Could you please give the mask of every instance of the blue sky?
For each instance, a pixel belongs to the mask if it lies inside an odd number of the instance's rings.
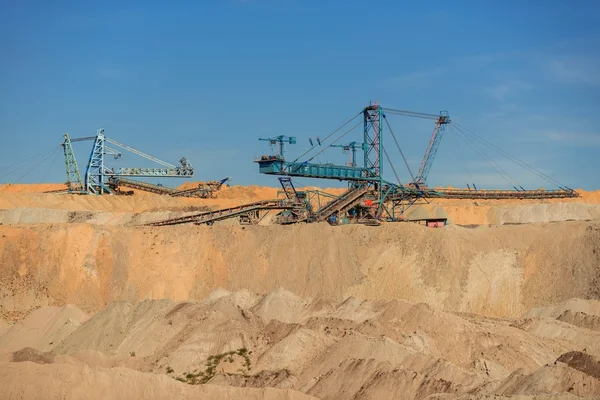
[[[277,178],[261,175],[252,159],[270,149],[256,138],[283,134],[297,137],[298,145],[288,147],[290,158],[309,149],[308,137],[324,137],[373,100],[392,108],[434,113],[445,109],[456,122],[564,184],[575,188],[600,189],[600,129],[595,119],[600,109],[600,3],[595,1],[507,1],[497,2],[465,1],[379,2],[349,1],[233,0],[165,2],[151,1],[57,2],[3,0],[0,5],[0,182],[63,182],[64,168],[59,146],[64,131],[75,137],[92,135],[102,126],[108,136],[170,162],[186,156],[196,168],[195,181],[232,177],[232,184],[276,185]],[[429,177],[429,184],[462,186],[473,181],[479,187],[510,187],[516,182],[527,188],[552,186],[487,148],[484,156],[455,130],[447,129]],[[393,128],[413,170],[417,170],[433,128],[431,121],[389,117]],[[321,162],[345,163],[349,158],[338,149],[329,149],[318,156]],[[387,147],[402,181],[410,180],[394,145]],[[90,143],[80,143],[74,147],[81,169],[87,161]],[[136,156],[125,155],[119,165],[148,166]],[[485,159],[489,156],[512,180],[504,179]],[[356,130],[339,142],[361,139]],[[396,180],[388,167],[384,173],[389,180]],[[301,181],[329,186],[334,183]],[[165,186],[182,183],[163,180]]]

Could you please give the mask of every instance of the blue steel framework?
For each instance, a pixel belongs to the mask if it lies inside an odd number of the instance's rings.
[[[267,141],[272,145],[273,145],[277,144],[278,148],[278,153],[276,154],[283,158],[284,150],[284,144],[287,143],[292,144],[296,144],[296,137],[289,137],[282,135],[278,135],[280,136],[269,138],[259,138],[259,141]]]
[[[366,199],[372,199],[377,208],[372,217],[393,221],[401,220],[404,211],[418,201],[427,201],[432,198],[470,198],[474,199],[503,198],[548,198],[579,197],[578,193],[568,188],[552,191],[512,191],[508,190],[480,191],[463,191],[432,190],[427,187],[426,181],[444,132],[445,126],[451,122],[447,112],[443,111],[439,115],[384,108],[377,104],[371,104],[363,109],[363,123],[364,155],[362,168],[356,165],[346,166],[328,164],[310,163],[311,158],[307,161],[299,161],[287,162],[281,154],[277,156],[263,156],[256,161],[259,165],[259,172],[266,174],[326,179],[334,179],[350,182],[351,189],[364,188],[365,182],[371,190],[362,196]],[[417,174],[407,186],[399,182],[395,184],[387,181],[383,178],[383,155],[387,156],[383,143],[383,121],[388,125],[389,133],[394,139],[403,158],[405,158],[392,131],[385,118],[387,113],[397,115],[435,120],[435,128]],[[333,144],[327,147],[345,147]]]
[[[67,132],[64,136],[64,140],[62,145],[64,154],[67,180],[67,189],[69,193],[79,193],[83,191],[84,187],[79,169],[72,146],[71,140]]]
[[[104,156],[105,150],[104,129],[99,129],[96,136],[86,171],[85,180],[85,188],[88,193],[95,194],[111,193],[110,189],[104,185]]]
[[[383,111],[379,105],[370,105],[363,110],[364,138],[364,142],[366,146],[364,150],[364,168],[369,171],[369,177],[376,178],[374,181],[381,181],[383,170],[383,158],[381,157],[383,145],[382,134],[382,125],[380,122],[382,121]]]
[[[435,126],[434,132],[432,136],[418,172],[414,182],[413,183],[417,185],[425,185],[430,170],[441,141],[446,125],[451,122],[447,112],[442,112],[442,115],[436,116],[437,120]]]
[[[364,163],[363,167],[310,163],[320,152],[303,162],[297,161],[316,148],[311,140],[312,148],[292,162],[287,162],[283,155],[283,142],[290,143],[296,142],[283,136],[263,140],[279,145],[277,155],[264,155],[254,161],[259,164],[259,173],[283,176],[279,179],[288,200],[271,200],[185,217],[157,222],[151,225],[159,226],[193,222],[197,224],[205,223],[210,224],[216,220],[240,216],[250,221],[258,221],[258,211],[278,209],[291,211],[286,215],[281,217],[278,222],[284,224],[306,221],[308,222],[329,220],[333,224],[346,213],[358,222],[371,224],[377,220],[400,221],[406,209],[419,200],[427,201],[431,198],[468,198],[472,199],[533,198],[579,197],[578,193],[565,187],[557,191],[540,190],[536,191],[510,191],[432,190],[418,183],[424,183],[442,136],[444,125],[451,122],[446,114],[435,115],[383,108],[376,104],[362,109],[363,120],[325,147],[345,147],[333,144],[362,123],[364,140]],[[417,176],[407,185],[391,183],[383,179],[383,155],[389,157],[383,146],[383,123],[384,121],[410,172],[405,158],[383,111],[393,114],[436,120],[436,126]],[[294,176],[349,181],[349,190],[322,206],[317,198],[318,209],[313,211],[311,194],[316,194],[319,198],[320,192],[296,191],[290,177]],[[329,138],[355,119],[359,114],[328,135],[324,140]],[[388,158],[395,176],[396,171]]]
[[[363,111],[364,141],[366,146],[364,149],[364,167],[369,173],[369,183],[374,185],[374,190],[377,195],[376,200],[378,204],[376,213],[376,217],[380,216],[382,211],[385,210],[383,189],[384,185],[383,174],[383,110],[380,105],[376,104],[367,106]]]
[[[359,143],[354,141],[343,145],[337,145],[333,144],[329,147],[337,147],[342,148],[344,153],[351,152],[351,157],[350,161],[347,165],[351,167],[357,167],[357,160],[356,156],[357,152],[357,149],[366,150],[367,146],[365,143]]]
[[[85,175],[85,186],[82,191],[92,194],[100,195],[106,193],[110,194],[112,193],[108,180],[109,178],[120,177],[173,177],[188,178],[193,176],[194,169],[187,159],[183,157],[179,160],[180,165],[176,166],[149,155],[105,136],[104,129],[99,129],[95,137],[89,137],[74,139],[69,141],[69,148],[71,153],[70,142],[90,140],[93,140],[93,145]],[[163,165],[163,168],[130,168],[124,167],[116,169],[106,167],[104,157],[106,155],[111,155],[116,159],[121,157],[121,152],[113,148],[106,146],[107,142],[138,155],[149,160]],[[65,144],[65,160],[68,169],[70,163]],[[67,175],[68,181],[72,181],[67,168]]]
[[[280,150],[277,155],[262,156],[256,161],[259,165],[259,173],[289,176],[299,176],[315,178],[382,183],[381,175],[383,168],[383,160],[381,156],[382,148],[382,127],[380,123],[383,113],[382,108],[378,105],[372,105],[363,109],[364,141],[362,147],[364,155],[364,162],[363,167],[315,163],[296,161],[288,162],[282,154],[283,148],[284,136],[267,139],[258,139],[264,141],[269,141],[273,144],[278,142]],[[295,143],[295,137],[293,141],[288,143]]]
[[[346,166],[330,164],[323,164],[304,162],[287,162],[281,154],[274,156],[263,156],[256,161],[259,165],[259,172],[266,174],[327,179],[335,179],[343,181],[349,181],[354,188],[366,184],[370,186],[376,194],[377,211],[375,215],[380,216],[383,211],[389,212],[386,208],[383,201],[385,197],[384,189],[390,193],[398,187],[383,180],[383,108],[377,104],[373,104],[364,108],[362,112],[363,120],[363,143],[361,147],[363,151],[363,166]],[[271,139],[259,139],[263,140],[273,140]]]

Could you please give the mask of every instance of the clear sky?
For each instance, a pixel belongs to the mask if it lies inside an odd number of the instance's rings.
[[[225,0],[203,1],[29,1],[1,0],[0,9],[0,182],[59,182],[65,179],[62,155],[59,146],[65,131],[73,137],[94,135],[97,128],[104,127],[106,135],[174,164],[185,155],[196,168],[195,181],[232,177],[232,184],[277,185],[277,178],[260,175],[253,158],[271,149],[256,138],[283,134],[297,137],[298,145],[288,147],[288,158],[302,153],[309,148],[308,138],[324,137],[373,100],[387,107],[434,113],[447,109],[453,120],[562,183],[575,188],[600,189],[600,129],[595,122],[600,110],[600,1],[391,1]],[[515,181],[527,188],[551,185],[487,148],[484,153],[456,130],[447,129],[429,177],[429,184],[463,186],[470,181],[480,187],[511,187]],[[390,117],[391,125],[415,173],[433,130],[432,121]],[[402,182],[410,179],[390,137],[383,137]],[[320,162],[345,163],[349,158],[338,149],[328,149],[318,156]],[[84,169],[91,147],[89,141],[74,145],[80,168]],[[119,166],[148,166],[136,156],[124,155]],[[361,139],[357,130],[337,143]],[[514,180],[503,179],[494,164]],[[388,167],[384,173],[389,180],[396,180]],[[182,184],[164,179],[164,185]]]

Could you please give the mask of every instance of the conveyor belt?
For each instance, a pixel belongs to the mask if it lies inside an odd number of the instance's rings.
[[[316,221],[325,221],[332,215],[337,212],[340,212],[346,210],[354,205],[370,190],[368,186],[364,185],[349,190],[324,206],[316,212]]]
[[[499,199],[541,199],[564,198],[575,198],[580,197],[579,193],[574,190],[525,190],[521,191],[513,190],[477,190],[455,189],[441,189],[437,190],[426,188],[419,193],[416,189],[410,193],[399,193],[389,196],[387,200],[398,200],[402,198],[412,198],[420,197],[432,199],[440,198],[447,199],[480,199],[484,200],[487,199],[492,200]]]
[[[134,180],[119,177],[115,178],[111,177],[109,180],[109,185],[112,187],[124,186],[130,188],[144,191],[164,195],[169,195],[177,191],[176,190],[168,187],[162,186]]]
[[[148,224],[150,226],[160,226],[175,225],[187,223],[203,224],[225,219],[232,218],[244,214],[259,210],[288,209],[298,208],[300,205],[286,201],[278,200],[265,200],[267,201],[262,201],[214,211],[210,211],[183,217],[166,220]]]

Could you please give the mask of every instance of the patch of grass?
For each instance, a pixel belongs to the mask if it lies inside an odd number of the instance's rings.
[[[136,353],[132,351],[131,353],[130,351],[130,356],[133,357],[137,356],[136,355]]]
[[[173,373],[174,372],[174,368],[173,370],[170,366],[167,366],[166,373],[169,374]]]
[[[193,385],[200,384],[205,384],[215,376],[217,367],[222,361],[232,363],[235,361],[235,357],[240,357],[244,358],[243,365],[245,369],[239,369],[243,373],[249,371],[251,368],[251,363],[249,355],[253,353],[245,348],[241,348],[239,349],[219,354],[209,356],[204,364],[206,367],[203,371],[198,369],[197,369],[192,372],[186,372],[180,377],[175,378],[176,380]],[[167,373],[174,372],[171,368],[167,366]]]

